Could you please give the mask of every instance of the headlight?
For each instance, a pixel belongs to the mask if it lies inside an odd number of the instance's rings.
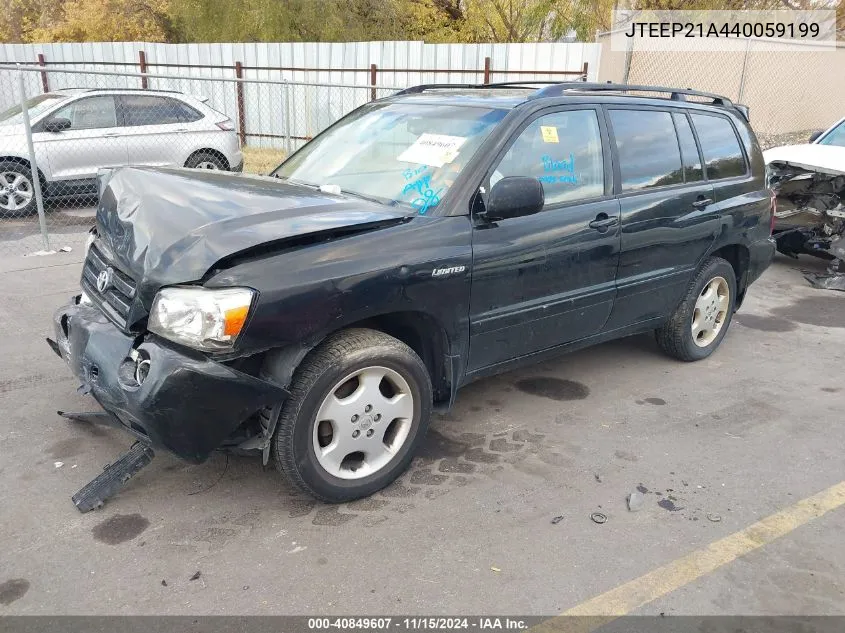
[[[247,288],[208,289],[196,287],[175,287],[160,290],[154,299],[148,324],[148,330],[168,339],[201,350],[211,351],[228,349],[232,347],[244,325],[256,292]]]

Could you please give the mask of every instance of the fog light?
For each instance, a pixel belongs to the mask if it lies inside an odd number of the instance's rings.
[[[150,358],[147,352],[137,349],[132,349],[119,367],[118,378],[121,385],[126,390],[133,391],[139,388],[144,382],[148,376],[151,364]]]
[[[136,361],[135,374],[135,378],[136,382],[140,385],[144,382],[149,372],[151,361],[147,359]]]

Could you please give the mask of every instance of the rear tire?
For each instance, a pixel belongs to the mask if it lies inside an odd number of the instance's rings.
[[[185,167],[197,169],[218,170],[228,170],[229,168],[228,164],[218,156],[209,152],[198,152],[190,157],[186,162]]]
[[[36,211],[36,200],[31,170],[28,166],[14,161],[1,161],[0,166],[0,217],[18,217],[30,215]]]
[[[426,432],[431,415],[432,389],[427,369],[415,352],[402,342],[381,332],[367,329],[350,329],[333,334],[308,354],[294,373],[289,388],[291,396],[281,405],[271,449],[277,466],[295,486],[320,500],[333,503],[345,502],[370,495],[391,483],[407,468]],[[279,380],[282,374],[269,361],[264,371]]]
[[[692,281],[685,296],[668,321],[660,328],[654,331],[659,345],[668,355],[683,361],[694,361],[706,358],[717,348],[726,334],[733,315],[736,297],[736,275],[732,266],[724,258],[712,257],[705,261]]]

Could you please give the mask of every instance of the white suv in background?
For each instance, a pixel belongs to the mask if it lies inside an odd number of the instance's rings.
[[[239,171],[243,168],[243,158],[233,123],[227,116],[211,108],[200,100],[178,92],[122,89],[65,89],[39,95],[28,101],[37,164],[45,197],[70,196],[95,193],[96,189],[95,177],[99,168],[126,165],[172,166]],[[18,105],[0,114],[0,215],[24,215],[35,211],[35,199],[21,109]]]

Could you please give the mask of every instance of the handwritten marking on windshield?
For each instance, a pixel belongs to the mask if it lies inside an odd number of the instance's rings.
[[[430,186],[431,174],[425,174],[419,178],[406,184],[402,191],[402,196],[410,192],[416,192],[420,195],[411,202],[411,206],[416,209],[420,215],[424,215],[432,207],[437,206],[440,202],[440,195],[446,187],[442,187],[436,191]]]

